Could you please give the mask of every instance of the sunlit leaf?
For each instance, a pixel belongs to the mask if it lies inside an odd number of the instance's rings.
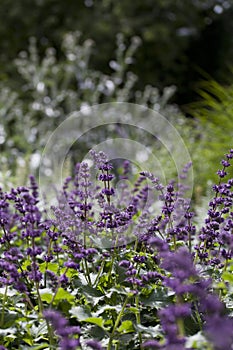
[[[123,321],[120,326],[120,327],[117,328],[117,331],[120,333],[127,333],[134,332],[134,327],[132,321],[128,320],[124,321]]]

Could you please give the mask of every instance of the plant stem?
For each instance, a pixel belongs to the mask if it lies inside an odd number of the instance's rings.
[[[47,281],[47,275],[46,270],[47,272],[48,264],[50,262],[46,261],[46,263],[44,275],[44,286],[46,289]],[[47,253],[48,257],[49,256],[51,251],[52,245],[52,239],[50,239],[49,242]]]
[[[192,244],[191,229],[191,222],[189,218],[188,221],[188,225],[189,229],[188,234],[188,248],[190,253],[192,253]]]
[[[223,271],[224,273],[227,269],[228,265],[228,258],[226,258]]]
[[[188,248],[190,253],[192,253],[192,244],[191,235],[189,231],[188,234]]]
[[[4,323],[4,322],[5,306],[7,297],[8,285],[6,285],[4,294],[2,304],[2,308],[1,317],[0,326],[2,327]]]
[[[45,319],[48,332],[50,349],[55,349],[55,345],[54,338],[55,338],[53,330],[48,321],[48,320]]]
[[[41,316],[43,313],[44,308],[43,305],[40,294],[39,289],[39,284],[37,281],[35,284],[36,288],[38,302],[39,308],[39,312]]]
[[[136,295],[135,300],[135,302],[137,310],[135,314],[136,316],[136,320],[138,326],[139,324],[140,326],[141,322],[139,307],[139,297],[140,296]],[[138,331],[139,341],[141,347],[142,341],[142,336],[140,331]]]
[[[108,283],[110,283],[112,278],[111,276],[112,274],[112,270],[114,262],[116,256],[117,250],[116,250],[118,242],[118,236],[117,234],[115,243],[114,247],[114,251],[113,252],[111,261],[108,275]]]
[[[116,329],[117,328],[122,317],[126,306],[128,302],[130,297],[128,295],[125,300],[121,310],[116,320],[111,334],[110,337],[107,350],[111,350],[112,342]]]
[[[202,329],[203,322],[202,322],[198,308],[196,301],[194,304],[195,310],[195,312],[197,320],[199,327],[200,332]]]
[[[105,263],[105,258],[102,262],[99,270],[95,280],[93,284],[93,286],[97,285],[98,281],[99,278],[103,270]]]
[[[175,234],[173,237],[174,250],[176,251],[177,247]]]
[[[33,311],[34,307],[30,298],[25,292],[24,295],[24,296],[26,300],[27,301],[29,306],[30,306]]]
[[[178,331],[180,336],[183,338],[185,335],[184,322],[182,318],[178,318],[177,321]]]
[[[87,282],[91,287],[92,285],[92,284],[90,276],[90,272],[88,266],[88,264],[86,258],[84,258],[84,265],[85,271],[85,275]]]
[[[182,319],[181,317],[177,319],[177,323],[178,331],[179,336],[183,338],[185,335],[185,330],[183,317]],[[183,303],[183,298],[181,296],[177,296],[177,299],[176,304],[178,305],[182,305]]]

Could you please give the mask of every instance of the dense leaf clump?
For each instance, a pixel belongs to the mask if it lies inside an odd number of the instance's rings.
[[[179,182],[171,181],[165,185],[150,172],[141,172],[135,180],[128,161],[124,162],[122,169],[114,169],[103,152],[91,152],[97,171],[97,185],[91,181],[91,170],[87,162],[77,164],[74,177],[67,178],[58,199],[58,204],[52,208],[50,214],[41,206],[38,187],[34,177],[30,176],[30,186],[12,189],[8,194],[1,189],[0,196],[1,253],[0,264],[1,275],[0,280],[1,306],[0,311],[0,349],[60,349],[64,350],[87,349],[211,349],[231,349],[233,344],[232,325],[232,246],[233,213],[232,208],[233,180],[227,178],[227,170],[233,157],[232,149],[222,162],[222,168],[218,171],[219,183],[213,187],[214,195],[209,204],[206,220],[200,230],[195,223],[195,213],[191,211],[191,203],[185,194],[186,189]],[[121,180],[116,188],[115,175]],[[186,166],[182,178],[188,172]]]

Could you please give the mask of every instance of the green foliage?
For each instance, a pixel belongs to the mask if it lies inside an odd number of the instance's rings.
[[[233,85],[224,86],[214,80],[209,80],[201,82],[198,92],[201,97],[199,101],[194,103],[189,106],[189,112],[194,116],[193,127],[194,142],[191,146],[191,151],[195,169],[194,170],[198,175],[196,179],[197,184],[203,187],[205,192],[208,180],[215,182],[218,177],[213,173],[213,169],[218,170],[221,157],[232,144],[233,116],[233,111],[232,107],[233,103]],[[229,174],[233,175],[231,169]]]
[[[9,77],[15,70],[11,63],[19,51],[27,49],[28,38],[32,36],[38,40],[40,53],[44,52],[51,44],[59,50],[59,56],[62,55],[60,44],[65,33],[78,30],[85,33],[85,39],[91,38],[96,42],[95,55],[91,61],[91,68],[107,73],[109,69],[106,64],[111,60],[114,47],[114,39],[117,33],[122,32],[129,41],[132,36],[139,35],[143,41],[143,45],[138,52],[137,59],[138,64],[134,67],[134,71],[139,77],[140,89],[147,83],[163,88],[168,85],[175,84],[179,86],[180,91],[185,95],[185,90],[190,89],[194,80],[196,80],[195,67],[199,66],[213,74],[224,73],[225,69],[225,62],[231,62],[232,54],[231,45],[233,40],[229,34],[232,30],[232,0],[221,2],[217,0],[186,1],[176,0],[155,0],[139,1],[121,0],[117,1],[107,0],[94,1],[90,0],[69,0],[68,4],[60,0],[20,0],[12,6],[12,0],[1,0],[0,15],[0,43],[2,75],[2,79]],[[16,83],[13,78],[12,83]]]
[[[62,60],[53,46],[46,49],[45,55],[41,55],[38,50],[38,44],[35,38],[31,38],[28,50],[21,52],[14,62],[19,83],[18,90],[14,91],[14,88],[2,86],[0,94],[0,147],[2,152],[1,165],[2,182],[9,181],[9,171],[22,184],[26,182],[27,174],[38,169],[41,153],[50,135],[72,112],[81,110],[93,105],[106,102],[134,102],[140,105],[146,105],[170,116],[178,113],[176,108],[167,102],[174,93],[174,87],[166,88],[161,96],[157,88],[147,85],[143,91],[137,91],[135,87],[137,76],[131,72],[131,66],[135,52],[140,44],[140,39],[135,37],[127,44],[122,34],[117,35],[115,58],[109,63],[112,68],[110,74],[105,74],[90,67],[90,58],[93,54],[93,40],[84,40],[80,32],[65,34],[60,47],[62,55]],[[85,154],[87,142],[100,142],[101,135],[95,131],[94,135],[83,140],[83,151]],[[82,151],[79,147],[79,154],[82,155]],[[4,172],[6,180],[4,181]]]
[[[233,181],[219,177],[219,185],[225,186],[226,193],[216,190],[214,200],[221,199],[220,204],[210,204],[208,213],[212,215],[200,231],[193,225],[189,202],[177,195],[178,186],[171,182],[166,187],[160,186],[157,190],[162,198],[162,212],[155,212],[152,205],[145,209],[139,206],[137,213],[129,218],[134,236],[134,241],[123,240],[123,244],[119,245],[122,235],[122,228],[128,230],[121,221],[119,226],[107,227],[99,224],[104,223],[108,207],[96,208],[94,201],[105,185],[94,187],[93,193],[89,183],[87,198],[82,195],[77,199],[77,189],[81,192],[83,187],[74,175],[75,183],[67,186],[63,193],[71,207],[64,209],[64,196],[60,197],[59,207],[53,209],[58,220],[50,220],[39,207],[35,181],[31,178],[31,189],[17,188],[8,193],[1,192],[0,259],[1,276],[0,301],[0,344],[10,350],[41,349],[53,350],[57,348],[66,349],[64,342],[68,340],[79,340],[81,345],[71,347],[72,350],[85,349],[88,341],[99,341],[103,349],[108,350],[142,349],[148,340],[153,339],[164,350],[169,342],[168,330],[172,329],[172,337],[183,340],[187,349],[212,350],[215,339],[210,337],[206,328],[211,319],[220,321],[232,326],[233,300],[233,281],[232,276],[233,266],[230,227],[232,223],[232,196]],[[93,244],[91,236],[96,235],[100,237],[108,231],[112,237],[115,230],[120,228],[113,246],[103,247]],[[90,197],[93,201],[90,211],[83,216],[72,211],[74,201],[80,209],[83,202],[88,203]],[[115,220],[113,213],[122,208],[123,194],[117,205],[110,203],[111,223]],[[180,222],[177,222],[176,204],[184,201],[184,211],[179,209]],[[145,188],[143,184],[135,191],[136,185],[132,187],[133,199]],[[110,173],[108,161],[104,161],[105,172]],[[148,173],[153,185],[157,182],[153,175]],[[203,233],[208,228],[211,233],[203,239]],[[233,149],[226,159],[233,160]],[[222,227],[215,221],[216,217],[221,219]],[[86,227],[93,224],[91,231]],[[89,216],[93,218],[92,223],[88,220]],[[99,170],[103,175],[102,164]],[[130,197],[130,191],[124,195]],[[230,328],[230,342],[232,333]]]
[[[208,71],[211,62],[212,72],[220,71],[223,78],[230,51],[230,35],[224,35],[225,31],[230,32],[231,3],[226,1],[220,6],[217,0],[188,2],[167,0],[154,2],[149,0],[142,4],[141,1],[120,1],[116,2],[102,0],[97,3],[92,1],[80,2],[71,0],[67,7],[61,0],[55,4],[53,0],[43,1],[33,0],[28,7],[28,0],[23,0],[13,6],[9,0],[3,0],[1,4],[0,19],[0,41],[2,69],[0,80],[0,140],[1,162],[0,182],[10,186],[15,182],[25,184],[28,173],[37,171],[41,151],[51,133],[71,112],[99,103],[116,101],[133,102],[158,110],[171,120],[181,133],[192,154],[196,170],[196,184],[203,188],[210,177],[211,166],[229,146],[229,140],[219,137],[217,122],[201,126],[185,119],[177,108],[168,104],[175,91],[174,87],[163,88],[167,85],[177,85],[180,103],[184,104],[183,93],[193,87],[193,82],[197,77],[196,66]],[[230,105],[229,99],[229,111],[219,111],[226,101],[221,100],[216,113],[220,112],[227,134],[230,129],[229,121]],[[220,87],[211,82],[210,95],[217,93],[223,98]],[[216,108],[216,104],[209,100],[206,104],[205,111]],[[205,160],[203,167],[198,164],[200,152]],[[216,40],[219,48],[214,54],[211,50],[215,48]],[[206,138],[207,132],[214,140],[214,149],[212,140]],[[195,106],[197,115],[200,106]],[[216,11],[216,6],[220,7],[220,12]],[[83,153],[87,150],[83,144]],[[198,54],[201,46],[202,55]],[[208,39],[208,47],[204,42]],[[214,33],[219,33],[216,39]],[[166,163],[167,154],[164,158]]]

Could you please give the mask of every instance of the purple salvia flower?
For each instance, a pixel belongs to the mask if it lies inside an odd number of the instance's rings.
[[[159,311],[159,315],[161,320],[162,327],[166,335],[166,349],[173,348],[173,346],[180,346],[180,350],[184,348],[185,338],[180,335],[179,332],[178,327],[176,323],[178,319],[183,319],[186,317],[190,316],[191,312],[191,307],[190,305],[186,303],[187,304],[171,305]]]
[[[107,157],[105,153],[101,151],[100,152],[96,152],[96,151],[92,149],[90,152],[91,155],[94,161],[97,168],[98,169],[103,169],[104,167],[108,162],[108,161]]]
[[[227,172],[223,170],[219,170],[218,169],[217,174],[220,178],[224,178],[227,174]]]
[[[230,349],[232,348],[233,340],[233,331],[232,333],[233,325],[233,320],[225,316],[221,316],[218,314],[215,315],[210,317],[206,317],[205,331],[207,335],[207,336],[214,345],[214,349],[219,350],[226,349]]]
[[[192,257],[188,250],[184,247],[180,247],[178,251],[174,252],[167,252],[160,254],[163,259],[161,266],[172,273],[174,277],[179,279],[181,283],[182,282],[186,279],[196,275],[196,273],[195,269],[193,265]]]
[[[161,349],[162,346],[161,345],[158,341],[154,340],[148,340],[142,344],[142,348],[151,349]]]
[[[160,191],[160,190],[164,188],[163,187],[160,183],[160,182],[159,178],[157,178],[151,173],[147,171],[142,171],[144,172],[140,172],[140,176],[141,175],[144,177],[148,178],[152,183],[154,188],[155,188]]]
[[[134,261],[135,262],[140,263],[144,263],[147,259],[147,257],[143,255],[144,256],[137,255],[136,256],[135,255],[133,259]]]
[[[64,274],[62,274],[59,279],[59,281],[63,287],[64,286],[68,283],[69,280],[68,277]]]
[[[59,345],[61,350],[76,350],[77,346],[81,345],[79,339],[75,339],[71,337],[75,335],[80,335],[81,331],[79,327],[73,327],[68,325],[68,321],[58,312],[53,310],[47,310],[45,311],[44,312],[44,316],[52,325],[56,332],[56,333],[60,338]]]
[[[59,334],[63,331],[64,327],[67,327],[68,323],[66,319],[58,312],[53,310],[47,310],[45,311],[44,312],[44,316],[47,320],[51,322],[54,328],[57,332]]]
[[[79,269],[79,264],[74,262],[75,261],[68,260],[70,261],[65,262],[64,265],[66,267],[71,268],[77,270]]]
[[[137,274],[137,270],[133,268],[128,270],[127,269],[126,274],[128,276],[133,276]]]
[[[125,160],[123,164],[123,173],[124,174],[120,175],[120,179],[128,179],[128,176],[130,172],[130,162],[127,160]]]
[[[143,283],[141,279],[134,277],[129,277],[126,279],[126,283],[127,282],[135,286],[142,287],[143,285]]]
[[[128,268],[133,265],[131,263],[131,262],[127,260],[123,260],[119,262],[119,266],[121,267]]]
[[[225,160],[222,160],[221,163],[225,169],[225,167],[229,167],[231,165],[229,161]]]
[[[62,339],[59,343],[59,349],[62,350],[76,350],[79,345],[80,347],[80,340],[78,339],[72,339],[65,337],[66,338],[62,338]]]
[[[29,187],[32,191],[32,196],[36,199],[38,200],[39,192],[38,185],[34,176],[32,175],[29,176],[30,183],[30,187]]]

